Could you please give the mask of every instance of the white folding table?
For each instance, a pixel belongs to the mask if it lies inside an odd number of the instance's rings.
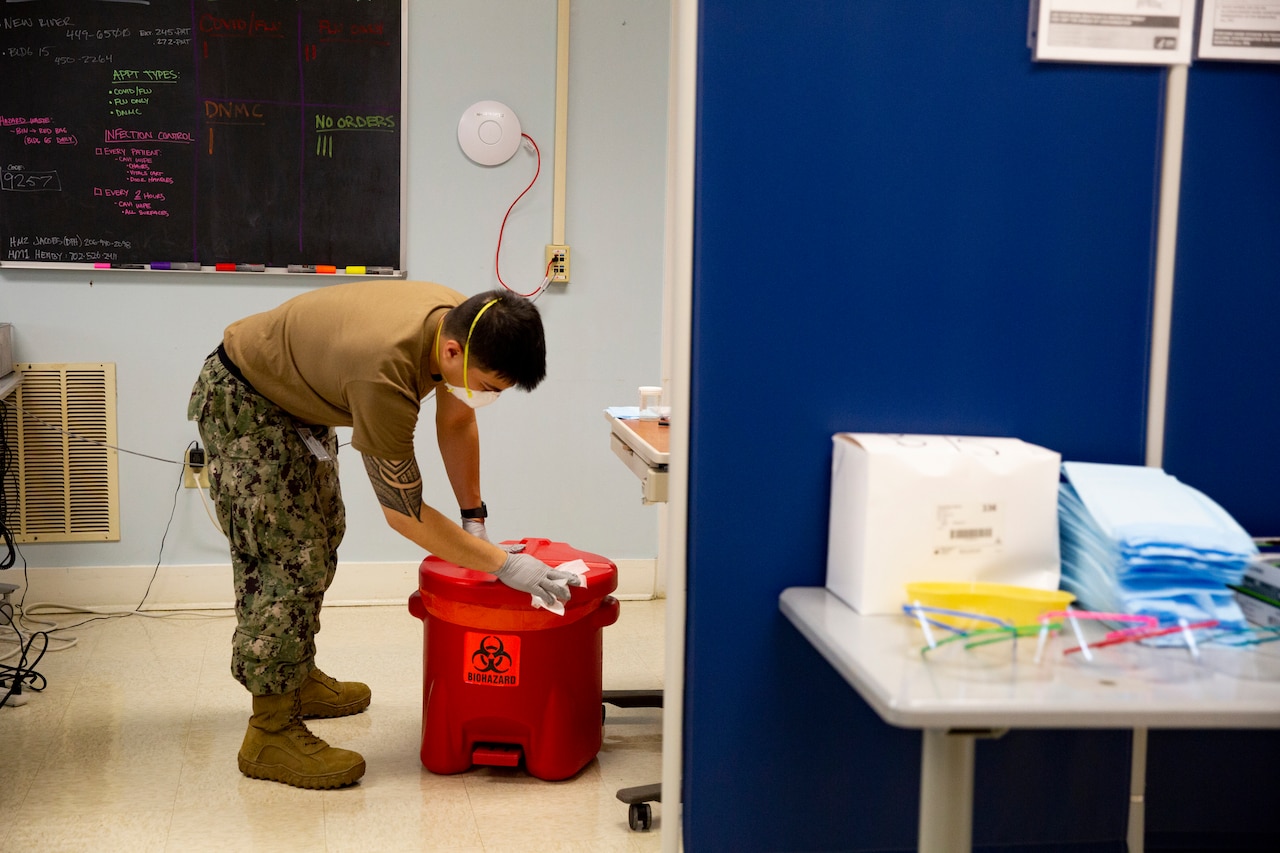
[[[668,500],[669,426],[661,421],[618,417],[606,408],[605,416],[610,426],[611,449],[640,481],[642,503],[646,505],[664,503]],[[620,789],[616,794],[619,800],[629,805],[629,824],[632,829],[647,829],[651,824],[652,816],[650,803],[661,802],[661,782]],[[622,707],[663,707],[663,690],[614,690],[605,692],[604,702]]]
[[[1238,678],[1197,665],[1188,677],[1125,675],[1081,665],[1009,668],[1008,672],[979,672],[927,663],[920,653],[922,632],[905,616],[862,616],[823,587],[792,587],[780,595],[780,610],[885,722],[898,727],[923,729],[921,793],[919,812],[919,851],[961,853],[971,850],[975,739],[996,736],[1009,729],[1156,728],[1280,728],[1280,681]]]
[[[669,454],[669,426],[656,420],[643,420],[617,417],[606,410],[605,415],[610,425],[612,450],[640,481],[642,501],[645,505],[667,502],[667,489]]]

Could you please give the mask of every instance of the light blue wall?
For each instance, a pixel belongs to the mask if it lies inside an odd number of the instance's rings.
[[[539,299],[548,333],[548,379],[533,395],[517,394],[480,413],[484,492],[498,537],[545,536],[614,558],[653,558],[657,549],[657,514],[640,504],[636,482],[612,454],[601,409],[608,404],[631,404],[637,386],[660,379],[668,28],[668,4],[644,0],[594,0],[572,4],[566,238],[572,249],[573,282]],[[502,276],[513,289],[532,290],[541,279],[543,246],[551,240],[557,5],[555,0],[475,0],[410,4],[407,225],[407,267],[411,278],[439,281],[468,294],[497,286],[492,261],[502,215],[534,175],[534,156],[523,150],[499,168],[474,165],[458,148],[455,129],[464,108],[478,100],[495,98],[511,106],[542,150],[542,175],[509,218],[503,242]],[[201,363],[230,321],[281,302],[318,282],[313,278],[0,270],[0,319],[15,324],[15,357],[30,362],[113,362],[117,365],[119,446],[176,462],[197,431],[185,418],[186,397]],[[22,551],[33,568],[155,565],[181,468],[125,454],[120,457],[121,539],[118,543],[25,545]],[[356,454],[349,449],[341,456],[350,527],[339,557],[344,562],[416,561],[419,550],[387,529]],[[195,490],[182,490],[164,547],[164,565],[226,564],[225,543],[211,525]],[[426,500],[452,515],[454,500],[443,475],[427,414],[416,444],[428,486]]]

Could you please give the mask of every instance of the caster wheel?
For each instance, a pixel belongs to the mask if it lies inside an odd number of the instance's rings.
[[[636,803],[630,805],[628,818],[631,830],[636,831],[648,831],[652,826],[652,813],[650,805],[646,803]]]

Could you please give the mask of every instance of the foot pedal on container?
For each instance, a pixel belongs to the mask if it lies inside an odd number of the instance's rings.
[[[510,767],[515,767],[519,765],[523,753],[519,746],[499,744],[482,744],[475,747],[472,754],[472,763],[479,765]]]

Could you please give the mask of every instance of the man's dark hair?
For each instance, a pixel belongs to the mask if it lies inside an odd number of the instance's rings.
[[[470,334],[470,359],[483,369],[497,374],[523,390],[532,391],[546,376],[546,351],[543,327],[539,312],[529,299],[509,291],[492,290],[472,296],[447,313],[443,329],[445,335],[465,346]],[[472,323],[483,309],[483,313],[472,330]]]

